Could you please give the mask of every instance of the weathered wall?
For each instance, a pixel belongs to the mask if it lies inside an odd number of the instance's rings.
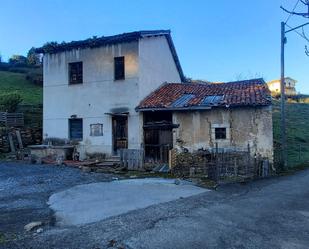
[[[139,43],[139,62],[140,89],[139,87],[140,98],[142,99],[148,95],[154,90],[159,87],[162,83],[167,82],[177,82],[177,83],[181,82],[181,79],[171,52],[167,41],[164,36],[159,36],[157,37],[153,37],[141,39]]]
[[[86,150],[111,153],[112,141],[112,135],[111,116],[104,114],[111,112],[116,108],[124,108],[131,113],[128,119],[129,135],[128,141],[130,147],[137,147],[140,143],[138,133],[135,129],[129,129],[138,123],[139,116],[134,109],[138,102],[133,96],[138,96],[138,42],[131,43],[127,43],[91,49],[74,50],[55,54],[45,55],[44,60],[44,92],[43,133],[49,137],[53,137],[68,138],[68,119],[73,115],[83,119],[83,129],[84,139],[81,147]],[[83,84],[68,85],[68,62],[83,61]],[[125,56],[125,80],[114,81],[114,56]],[[90,124],[103,123],[103,136],[94,137],[90,135]]]
[[[139,41],[114,45],[91,49],[80,49],[54,54],[45,54],[44,59],[44,88],[43,101],[44,105],[43,118],[43,131],[44,137],[51,137],[68,138],[68,119],[73,115],[83,119],[83,133],[84,137],[80,147],[81,152],[103,152],[108,154],[112,152],[112,117],[105,114],[120,109],[129,111],[128,124],[128,147],[133,149],[140,148],[142,141],[142,115],[136,112],[135,108],[143,98],[165,81],[179,81],[179,73],[168,63],[174,63],[167,45],[165,38],[154,38],[144,38]],[[68,63],[83,61],[83,84],[68,85]],[[125,80],[114,81],[114,56],[125,56]],[[94,137],[90,135],[90,124],[103,123],[103,136]]]
[[[177,142],[178,138],[184,142],[183,146],[193,151],[203,148],[215,148],[217,142],[219,148],[236,148],[246,150],[249,143],[252,154],[259,154],[264,157],[268,157],[271,161],[273,158],[273,142],[272,119],[272,114],[271,107],[262,107],[260,108],[250,108],[214,109],[205,111],[185,112],[173,112],[173,123],[181,125],[176,129],[173,135],[173,143],[177,149],[181,145]],[[227,127],[227,135],[226,139],[215,139],[214,132],[215,127]]]

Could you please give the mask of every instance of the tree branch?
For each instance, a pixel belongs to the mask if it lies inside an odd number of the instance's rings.
[[[302,16],[306,18],[309,18],[309,13],[302,13],[298,12],[290,11],[281,6],[280,7],[281,9],[288,13],[293,15],[297,15]]]

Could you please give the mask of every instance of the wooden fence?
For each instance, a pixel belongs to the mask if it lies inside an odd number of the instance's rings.
[[[0,122],[4,124],[7,127],[20,127],[24,126],[24,114],[22,113],[14,113],[0,112]]]
[[[144,150],[140,149],[121,149],[120,152],[120,158],[121,166],[127,167],[128,170],[142,170],[144,166]]]

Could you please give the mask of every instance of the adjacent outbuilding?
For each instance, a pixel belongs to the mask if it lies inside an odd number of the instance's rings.
[[[144,144],[146,159],[151,160],[165,161],[168,160],[167,152],[172,148],[176,148],[181,150],[185,148],[191,152],[202,149],[211,150],[216,147],[226,151],[231,150],[246,150],[249,146],[252,156],[260,156],[271,161],[273,160],[273,141],[272,118],[271,96],[268,88],[263,79],[253,79],[241,81],[225,83],[207,84],[183,83],[166,83],[154,91],[141,102],[136,109],[139,112],[143,113],[144,121]]]

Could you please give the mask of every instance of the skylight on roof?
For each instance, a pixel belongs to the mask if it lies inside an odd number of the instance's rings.
[[[170,105],[173,107],[183,107],[188,104],[189,101],[195,97],[195,95],[193,94],[184,94],[176,100]]]
[[[223,100],[224,96],[225,95],[212,95],[210,96],[206,96],[203,100],[201,104],[202,105],[217,105]]]

